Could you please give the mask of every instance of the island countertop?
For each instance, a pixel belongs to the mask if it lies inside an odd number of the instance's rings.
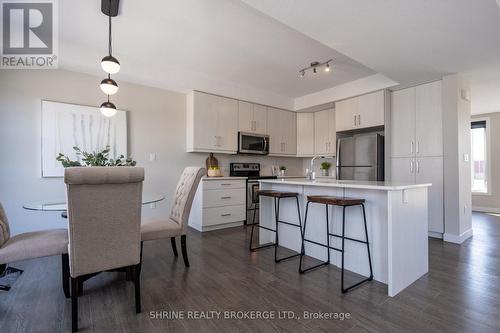
[[[263,179],[259,180],[260,183],[290,185],[312,186],[344,188],[376,190],[395,191],[432,186],[432,183],[424,183],[416,184],[385,181],[368,181],[346,180],[340,180],[324,178],[318,178],[315,180],[310,180],[306,178],[285,178],[281,179]]]

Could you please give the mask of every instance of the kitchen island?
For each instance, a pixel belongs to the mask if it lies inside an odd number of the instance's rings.
[[[428,207],[427,191],[430,184],[406,184],[386,182],[358,181],[346,181],[330,179],[317,179],[313,181],[303,178],[260,180],[260,189],[299,192],[299,202],[303,224],[307,195],[324,195],[365,199],[365,205],[374,279],[388,285],[388,296],[394,296],[422,276],[428,272]],[[366,276],[370,274],[365,244],[345,241],[345,269]],[[309,209],[306,238],[326,245],[326,214],[324,205],[310,204]],[[346,208],[346,236],[364,240],[363,216],[361,206],[355,206]],[[301,244],[300,234],[297,228],[284,224],[279,225],[279,242],[281,246],[300,252]],[[260,224],[269,228],[275,227],[273,198],[260,197]],[[296,201],[284,199],[280,203],[280,220],[298,224]],[[330,231],[340,235],[342,223],[342,207],[331,207],[329,211]],[[327,249],[312,243],[305,242],[305,254],[323,261],[327,261]],[[273,242],[275,236],[273,232],[260,228],[259,240],[261,244]],[[331,264],[340,267],[341,253],[330,249]],[[336,237],[330,237],[330,245],[339,248],[342,241]]]

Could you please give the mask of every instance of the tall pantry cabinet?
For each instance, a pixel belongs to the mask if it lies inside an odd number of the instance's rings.
[[[428,195],[429,225],[429,236],[441,237],[444,232],[444,214],[443,149],[442,98],[442,85],[441,81],[434,82],[392,92],[391,97],[391,181],[399,182],[432,183]]]

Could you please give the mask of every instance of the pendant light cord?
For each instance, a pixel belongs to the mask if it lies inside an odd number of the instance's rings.
[[[109,9],[108,13],[109,21],[109,37],[108,39],[109,43],[108,48],[110,57],[112,54],[112,31],[111,14],[111,0],[109,2]]]

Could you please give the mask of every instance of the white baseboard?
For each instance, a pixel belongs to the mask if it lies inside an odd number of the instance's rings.
[[[443,238],[444,241],[453,243],[460,244],[462,243],[469,238],[473,236],[473,232],[472,228],[459,235],[444,233]]]
[[[477,206],[473,206],[472,209],[472,211],[480,212],[493,213],[500,213],[500,208],[485,207]]]
[[[428,237],[434,238],[443,239],[443,233],[436,232],[430,231],[428,231]]]

